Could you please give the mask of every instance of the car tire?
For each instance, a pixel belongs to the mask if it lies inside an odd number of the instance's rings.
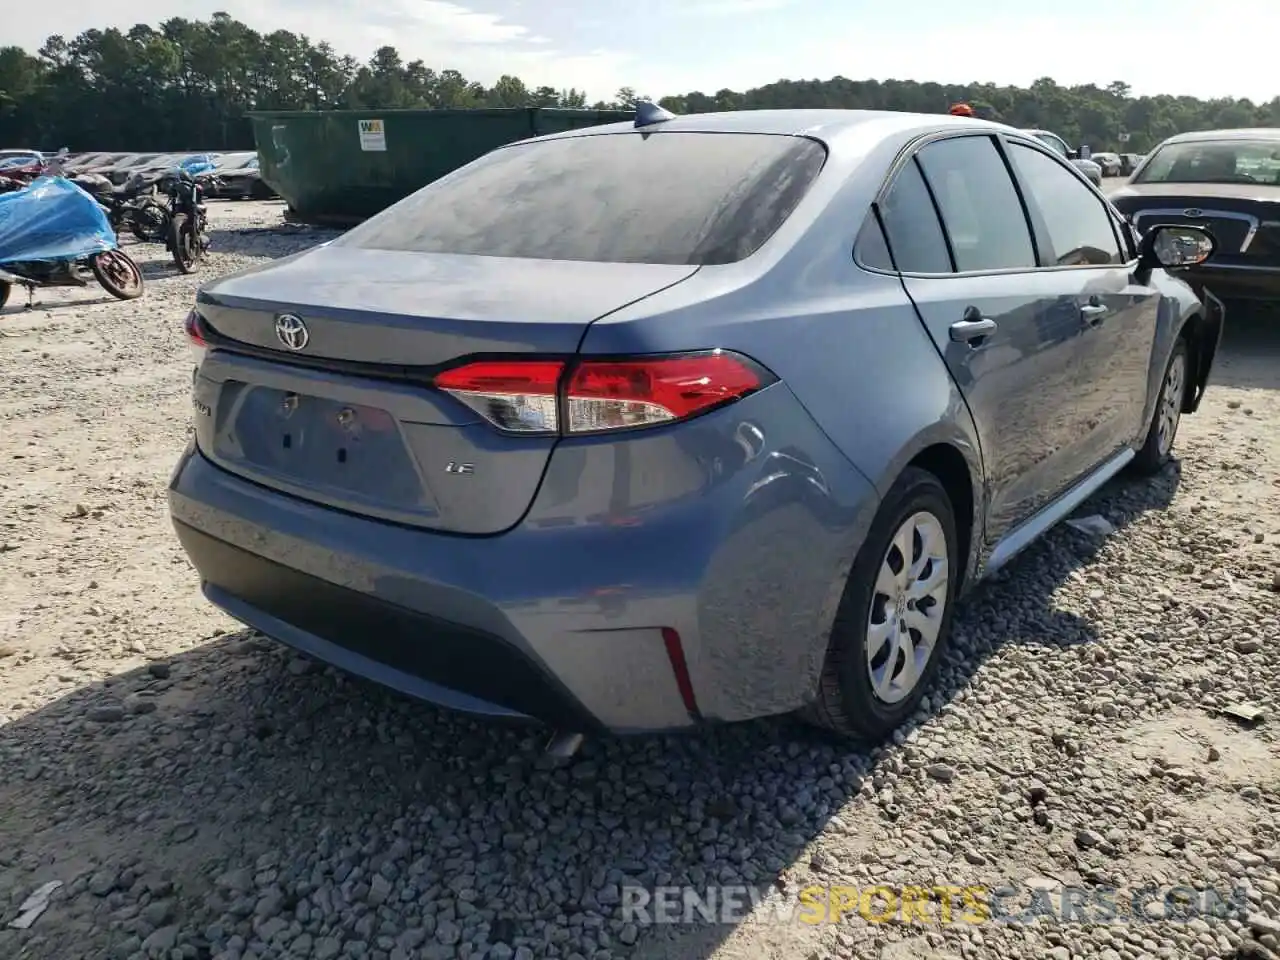
[[[1170,460],[1185,400],[1190,368],[1190,356],[1185,337],[1180,336],[1173,349],[1163,375],[1152,416],[1144,442],[1133,462],[1134,469],[1141,474],[1150,475],[1159,472]]]
[[[816,699],[801,712],[802,719],[848,738],[870,743],[882,742],[914,712],[936,675],[950,630],[959,562],[956,523],[951,501],[937,477],[921,469],[906,468],[885,497],[851,569],[834,623]],[[921,567],[913,577],[902,576],[903,532],[908,531],[913,564]],[[915,654],[912,664],[914,681],[904,689],[908,654]],[[934,629],[932,640],[919,628],[925,624]],[[939,571],[936,559],[924,559],[945,557],[945,568]],[[898,557],[898,573],[894,569],[893,558]]]

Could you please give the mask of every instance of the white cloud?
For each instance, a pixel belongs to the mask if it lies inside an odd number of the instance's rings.
[[[221,10],[262,33],[281,29],[307,35],[313,42],[328,41],[337,52],[365,60],[381,45],[394,45],[406,61],[420,59],[435,69],[455,68],[469,78],[490,85],[505,73],[518,76],[530,86],[585,87],[590,99],[607,99],[626,82],[633,57],[616,51],[598,49],[569,53],[531,27],[445,0],[204,0],[136,0],[116,9],[87,0],[67,0],[53,7],[26,7],[19,19],[6,22],[5,41],[36,50],[51,33],[72,37],[87,29],[113,26],[126,29],[140,22],[154,25],[173,17],[204,19]]]
[[[903,18],[890,15],[866,17],[835,0],[662,0],[637,8],[564,0],[507,0],[508,17],[475,11],[468,0],[131,0],[128,4],[104,7],[95,0],[60,0],[59,4],[23,5],[21,14],[5,19],[4,41],[36,49],[51,32],[73,37],[85,29],[159,22],[174,16],[203,19],[221,9],[261,31],[288,29],[364,60],[380,45],[394,45],[406,60],[420,59],[436,69],[452,68],[488,85],[504,74],[519,75],[528,85],[585,88],[590,99],[608,99],[623,85],[657,96],[698,90],[745,89],[781,79],[891,78],[958,83],[981,81],[1025,85],[1045,74],[1065,84],[1125,80],[1139,93],[1184,93],[1205,97],[1231,95],[1268,99],[1277,92],[1275,73],[1267,56],[1220,57],[1214,51],[1256,49],[1256,30],[1274,19],[1275,0],[1233,0],[1231,15],[1196,0],[1161,0],[1161,14],[1152,15],[1148,2],[1110,7],[1101,23],[1074,10],[994,14],[1002,0],[978,0],[965,12]],[[1188,51],[1186,57],[1152,57],[1143,51]],[[718,17],[714,38],[701,23]],[[786,9],[782,17],[763,14]]]
[[[693,2],[682,5],[678,10],[678,14],[698,16],[736,16],[782,9],[794,5],[797,0],[703,0],[703,2]]]
[[[629,57],[603,50],[571,54],[557,48],[550,39],[528,27],[445,0],[380,0],[376,4],[358,5],[347,0],[286,0],[272,4],[268,13],[252,0],[222,0],[229,13],[258,30],[285,29],[328,41],[339,51],[365,59],[382,44],[396,47],[405,60],[421,59],[434,69],[456,68],[468,77],[490,85],[505,73],[518,76],[529,85],[574,86],[587,89],[593,97],[610,97],[621,83]]]
[[[797,29],[778,37],[776,24],[747,25],[749,40],[720,46],[714,55],[673,66],[634,63],[626,83],[661,95],[691,91],[742,90],[779,80],[829,79],[838,74],[858,81],[869,78],[928,81],[960,84],[978,82],[1025,86],[1046,75],[1065,85],[1126,81],[1138,95],[1173,94],[1206,98],[1232,96],[1266,101],[1280,93],[1275,72],[1267,56],[1223,58],[1213,51],[1250,49],[1259,21],[1274,15],[1273,0],[1236,0],[1230,17],[1216,7],[1180,8],[1177,17],[1153,17],[1139,9],[1108,12],[1106,29],[1073,10],[1059,16],[1025,16],[1003,22],[922,21],[907,27],[851,29],[849,34]],[[1188,37],[1194,37],[1194,50],[1204,52],[1200,58],[1145,56],[1143,50],[1177,51],[1187,48]]]

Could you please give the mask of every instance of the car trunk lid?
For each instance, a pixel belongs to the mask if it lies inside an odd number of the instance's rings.
[[[393,522],[464,534],[494,534],[516,524],[533,500],[556,437],[503,434],[460,401],[430,387],[433,374],[465,358],[493,354],[573,355],[591,321],[694,275],[697,266],[541,261],[322,247],[215,281],[201,290],[196,305],[209,346],[195,378],[195,417],[199,447],[214,463],[261,484],[312,501]],[[296,317],[306,335],[284,338],[276,332],[279,317]]]
[[[250,345],[313,358],[376,364],[434,367],[474,353],[501,352],[573,353],[591,321],[693,275],[697,266],[555,261],[322,247],[212,282],[201,290],[197,305],[210,326],[225,336]],[[309,340],[303,351],[287,351],[275,332],[275,318],[282,314],[297,315],[308,328]]]

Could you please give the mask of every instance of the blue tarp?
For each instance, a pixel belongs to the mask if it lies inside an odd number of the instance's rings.
[[[199,155],[197,156],[189,157],[180,162],[178,167],[184,170],[193,177],[199,174],[214,170],[216,165],[213,159],[207,155]]]
[[[103,210],[89,194],[68,180],[60,177],[40,177],[21,190],[0,194],[0,264],[46,260],[78,260],[100,252],[117,249],[116,236]]]

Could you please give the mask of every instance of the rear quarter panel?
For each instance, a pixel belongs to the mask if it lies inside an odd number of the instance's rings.
[[[982,504],[981,457],[975,429],[962,398],[896,276],[868,273],[853,262],[854,241],[885,172],[912,135],[885,138],[859,127],[857,136],[833,144],[826,168],[790,219],[756,254],[737,264],[701,268],[694,277],[590,325],[580,348],[587,354],[678,351],[720,347],[748,354],[779,376],[838,450],[883,494],[917,453],[938,442],[956,447],[969,465],[975,505]]]

